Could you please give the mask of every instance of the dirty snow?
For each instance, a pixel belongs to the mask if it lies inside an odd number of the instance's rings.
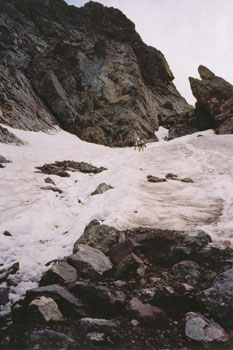
[[[86,225],[95,218],[106,224],[122,229],[140,226],[155,227],[165,229],[186,230],[203,229],[214,238],[233,241],[233,135],[216,135],[211,131],[202,132],[169,141],[148,144],[144,152],[138,152],[131,148],[110,148],[81,141],[75,136],[60,130],[51,134],[30,132],[8,128],[17,136],[27,142],[24,146],[0,144],[0,154],[13,161],[0,170],[0,226],[1,248],[0,265],[4,267],[16,261],[20,261],[20,271],[11,278],[21,282],[11,291],[10,297],[13,302],[28,289],[36,286],[41,273],[46,270],[45,264],[54,259],[61,258],[71,253],[73,244],[82,233]],[[44,181],[47,175],[35,172],[35,167],[58,160],[84,161],[97,166],[105,166],[108,170],[96,175],[78,173],[71,173],[69,178],[50,176],[63,193],[59,195],[55,192],[42,190],[41,187],[46,185]],[[170,171],[181,178],[190,177],[195,183],[188,183],[172,180],[162,183],[147,183],[147,175],[164,177]],[[102,181],[115,188],[100,195],[89,196]],[[2,235],[5,230],[11,233],[12,237]]]

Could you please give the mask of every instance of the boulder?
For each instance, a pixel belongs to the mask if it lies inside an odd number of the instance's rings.
[[[194,183],[194,181],[190,178],[183,178],[179,181],[183,182],[188,183]]]
[[[94,219],[86,226],[84,232],[80,238],[75,242],[73,250],[73,254],[77,252],[77,248],[79,244],[83,244],[88,245],[94,248],[98,249],[104,253],[108,251],[111,246],[118,242],[120,235],[120,231],[119,231],[115,228],[111,226],[105,225],[101,225],[99,221],[95,219]]]
[[[112,269],[112,264],[108,257],[99,250],[83,244],[76,245],[77,252],[72,255],[67,257],[68,263],[77,269],[80,273],[89,278],[97,280],[101,279],[104,273]]]
[[[147,181],[149,182],[156,183],[165,182],[167,181],[166,178],[160,178],[155,176],[149,175],[147,177]]]
[[[48,177],[43,180],[47,183],[54,184],[52,185],[56,186],[55,182],[49,177]]]
[[[177,277],[188,283],[193,284],[194,283],[200,282],[201,277],[200,268],[198,264],[192,261],[188,260],[189,261],[183,261],[176,264],[172,267],[172,273]]]
[[[199,313],[190,312],[186,314],[185,335],[189,338],[196,341],[209,342],[228,342],[230,339],[230,337],[222,327],[218,324],[214,322],[209,320]]]
[[[52,268],[45,272],[40,281],[40,286],[42,286],[54,284],[69,285],[73,283],[77,280],[78,277],[77,270],[66,262],[64,261],[57,261]]]
[[[218,320],[221,325],[229,327],[233,327],[233,321],[232,317],[233,309],[233,268],[232,268],[218,275],[214,280],[213,285],[209,288],[202,291],[198,294],[198,299],[205,308],[210,312],[212,316]]]
[[[134,317],[138,318],[145,323],[154,324],[160,325],[161,324],[166,321],[167,317],[165,312],[161,309],[157,307],[147,304],[142,303],[138,298],[134,297],[130,301],[128,306],[130,311],[134,316]]]
[[[63,321],[64,319],[56,303],[52,298],[48,298],[43,296],[40,297],[35,299],[30,302],[28,312],[28,313],[31,319],[32,318],[33,310],[34,309],[36,309],[38,314],[43,317],[44,320],[48,322],[49,321]],[[37,317],[37,314],[35,314],[35,317]]]
[[[124,241],[120,243],[118,243],[112,246],[112,248],[108,251],[108,255],[113,264],[118,264],[128,256],[135,248],[138,245],[136,241],[132,238],[129,238]]]
[[[106,183],[103,183],[99,184],[95,191],[94,190],[91,194],[92,196],[94,195],[101,194],[111,189],[113,189],[113,187],[109,185],[106,184]]]
[[[124,306],[126,301],[126,297],[124,293],[120,291],[116,290],[112,290],[105,286],[95,285],[91,283],[77,282],[70,290],[71,292],[90,306],[93,313],[105,315],[110,315],[115,314],[121,312]]]
[[[19,146],[24,144],[24,142],[17,137],[6,128],[5,128],[0,125],[0,141],[1,143],[12,144]],[[0,123],[1,121],[1,115],[0,117]]]
[[[51,298],[57,303],[59,308],[64,316],[71,317],[86,317],[88,313],[87,310],[87,306],[64,288],[58,285],[49,285],[51,286],[40,287],[26,291],[26,303],[29,304],[33,300],[37,298],[42,296]]]

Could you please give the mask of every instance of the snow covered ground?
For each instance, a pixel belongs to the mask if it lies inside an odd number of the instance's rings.
[[[10,297],[14,301],[28,289],[34,287],[41,273],[46,269],[45,263],[71,253],[73,244],[82,233],[86,225],[95,218],[120,229],[142,226],[181,230],[203,229],[216,239],[233,241],[233,135],[216,136],[212,131],[202,132],[177,139],[168,142],[164,141],[148,144],[144,152],[138,152],[131,148],[110,148],[81,141],[75,136],[60,130],[50,134],[29,132],[8,128],[17,136],[28,143],[23,146],[15,146],[0,143],[0,154],[13,161],[0,170],[0,229],[1,245],[0,266],[4,267],[16,261],[20,261],[20,269],[14,278],[21,281],[12,291]],[[37,173],[35,167],[56,161],[66,160],[83,161],[108,168],[108,170],[95,175],[71,173],[69,178],[50,176],[64,193],[60,194],[40,189],[47,184],[43,181],[48,175]],[[164,177],[169,171],[182,178],[191,177],[195,183],[186,183],[172,180],[162,183],[147,183],[147,175]],[[89,196],[102,181],[115,188],[100,195]],[[12,237],[2,235],[5,230],[11,233]]]

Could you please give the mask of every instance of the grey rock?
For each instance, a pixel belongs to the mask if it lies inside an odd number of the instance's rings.
[[[70,290],[71,292],[86,303],[91,306],[92,312],[96,310],[97,314],[106,315],[111,315],[115,314],[120,313],[124,306],[126,302],[126,298],[125,294],[121,291],[116,290],[112,290],[105,286],[97,285],[90,283],[81,282],[77,282]]]
[[[0,163],[11,163],[11,161],[6,159],[4,156],[0,155]]]
[[[228,342],[230,339],[229,335],[226,332],[221,326],[214,322],[209,320],[199,313],[190,312],[186,314],[185,335],[189,338],[196,341],[209,342]]]
[[[4,231],[3,234],[5,236],[12,237],[12,234],[8,231]]]
[[[189,247],[193,249],[191,250],[197,250],[202,248],[206,246],[207,244],[212,242],[210,235],[203,231],[199,230],[196,231],[186,232],[185,233],[186,236],[183,242],[184,245]]]
[[[79,322],[79,327],[82,333],[87,334],[85,333],[96,332],[101,332],[108,333],[117,328],[120,324],[120,322],[115,320],[91,318],[81,318]]]
[[[74,340],[63,333],[56,332],[52,330],[46,329],[42,329],[44,330],[36,330],[31,332],[30,337],[30,341],[32,345],[36,345],[39,344],[40,348],[47,349],[45,350],[50,349],[54,347],[58,349],[62,349],[67,350],[74,346],[76,344]]]
[[[172,267],[172,273],[177,277],[185,281],[190,284],[200,282],[201,277],[200,268],[198,264],[192,261],[188,260],[189,261],[183,261],[176,264]]]
[[[194,181],[190,178],[183,178],[179,181],[183,182],[188,183],[194,183]]]
[[[51,298],[50,298],[42,296],[40,297],[35,299],[31,301],[29,305],[29,310],[30,316],[32,319],[32,315],[31,315],[33,308],[36,308],[41,315],[47,322],[50,321],[63,321],[64,319],[55,301]]]
[[[166,178],[159,178],[155,176],[149,175],[147,177],[147,181],[149,182],[156,183],[165,182],[167,181]]]
[[[49,285],[51,286],[40,287],[30,290],[26,291],[26,301],[29,303],[34,299],[41,296],[50,297],[57,303],[59,308],[64,316],[71,317],[86,317],[88,312],[86,305],[61,286],[57,285]]]
[[[98,342],[104,342],[105,338],[105,334],[104,333],[90,332],[92,333],[88,333],[87,332],[86,337],[89,341],[100,343]]]
[[[165,177],[167,179],[174,180],[178,180],[178,175],[176,175],[172,173],[167,173]]]
[[[63,191],[57,187],[49,186],[45,186],[41,187],[41,189],[46,190],[50,190],[54,192],[58,192],[59,194],[63,193]]]
[[[9,129],[2,127],[0,124],[0,142],[8,144],[14,144],[18,146],[22,145],[25,143],[17,137],[12,133],[7,130]],[[1,117],[0,120],[1,122]]]
[[[111,226],[105,225],[101,225],[99,221],[95,219],[94,219],[86,226],[83,235],[76,241],[74,245],[73,252],[76,253],[77,251],[77,246],[80,244],[85,244],[97,249],[98,249],[104,253],[108,251],[111,246],[118,242],[120,235],[120,231],[119,231],[115,228]]]
[[[42,286],[54,284],[69,285],[73,283],[77,280],[78,277],[77,270],[66,262],[64,261],[57,261],[52,268],[45,272],[40,281],[40,286]]]
[[[155,140],[154,131],[158,129],[159,119],[164,124],[175,115],[187,111],[191,108],[176,89],[172,81],[174,77],[163,55],[160,51],[145,44],[135,30],[135,25],[118,10],[114,11],[95,2],[91,2],[80,8],[70,7],[63,1],[58,2],[37,0],[7,1],[1,0],[1,14],[0,21],[4,23],[1,45],[0,82],[0,94],[2,99],[0,117],[0,123],[26,130],[46,130],[56,124],[87,141],[114,146],[133,145],[135,137],[139,135],[147,139]]]
[[[0,305],[4,305],[8,303],[9,299],[9,293],[10,289],[6,287],[0,287]]]
[[[147,304],[142,303],[138,298],[134,297],[130,301],[128,306],[130,311],[135,317],[140,319],[141,320],[146,323],[156,324],[160,324],[166,321],[167,317],[165,312],[161,309],[157,307]]]
[[[210,288],[200,292],[198,295],[198,299],[205,307],[211,314],[214,317],[219,321],[221,325],[229,327],[233,327],[233,321],[231,316],[233,312],[233,270],[232,268],[218,275],[214,280],[213,284]]]
[[[102,277],[104,273],[112,269],[112,264],[108,257],[99,250],[83,244],[76,245],[77,252],[72,255],[67,257],[67,262],[76,268],[76,269],[87,277],[98,280]]]
[[[15,274],[19,269],[19,262],[18,262],[11,264],[11,265],[4,268],[0,270],[0,282],[1,282],[5,281],[10,274]]]
[[[106,183],[102,183],[99,185],[98,186],[95,191],[94,191],[90,194],[93,195],[101,194],[111,189],[113,189],[113,187],[109,185],[106,184]]]
[[[47,178],[43,180],[47,183],[54,184],[52,185],[56,186],[55,182],[49,177],[47,177]]]

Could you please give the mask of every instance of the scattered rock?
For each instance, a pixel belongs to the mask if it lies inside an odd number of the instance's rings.
[[[176,175],[172,173],[167,173],[165,177],[166,179],[173,180],[178,180],[178,175]]]
[[[35,168],[41,171],[43,173],[51,175],[56,175],[62,177],[67,177],[71,176],[66,172],[69,171],[74,172],[78,171],[84,173],[91,173],[96,174],[108,169],[101,167],[99,168],[87,163],[83,162],[77,162],[68,160],[66,161],[56,161],[55,163],[51,164],[44,164],[43,166],[37,167]]]
[[[11,161],[6,159],[4,156],[0,155],[0,163],[11,163]]]
[[[180,180],[181,182],[190,183],[194,183],[194,181],[190,178],[184,178]]]
[[[95,191],[94,191],[90,194],[93,195],[101,194],[111,189],[113,189],[113,187],[109,185],[106,184],[106,183],[102,183],[99,185],[98,186]]]
[[[190,284],[200,282],[201,275],[200,270],[200,268],[198,264],[192,261],[188,261],[183,261],[176,264],[172,267],[172,271],[174,275]]]
[[[16,262],[9,266],[0,270],[0,282],[1,282],[5,281],[10,274],[15,274],[19,269],[19,262]]]
[[[30,314],[33,313],[32,309],[36,308],[38,312],[47,322],[50,321],[63,321],[64,319],[56,303],[53,299],[44,297],[45,296],[42,296],[30,302],[29,306]],[[31,314],[30,317],[32,317]]]
[[[86,334],[92,332],[102,332],[107,333],[111,332],[115,329],[120,325],[119,321],[102,319],[90,318],[82,318],[79,322],[79,327],[82,333]]]
[[[49,186],[43,186],[45,187],[41,187],[41,189],[46,190],[52,190],[50,191],[61,193],[59,194],[63,193],[63,191],[57,187]]]
[[[49,177],[48,177],[43,180],[47,183],[54,184],[52,185],[56,186],[55,182]]]
[[[4,231],[3,234],[5,236],[13,237],[12,236],[12,234],[8,231]]]
[[[229,335],[226,332],[221,326],[214,322],[209,320],[199,313],[190,312],[186,314],[185,335],[189,338],[196,341],[211,342],[228,342],[230,339]]]
[[[94,248],[98,249],[104,253],[106,253],[112,245],[118,242],[120,235],[120,231],[119,231],[115,228],[111,226],[105,225],[101,225],[99,221],[95,219],[94,219],[86,226],[83,235],[75,242],[73,250],[73,254],[77,252],[77,247],[79,244],[83,244],[88,245]]]
[[[32,345],[36,345],[39,344],[39,349],[44,348],[42,349],[49,350],[54,348],[57,349],[61,349],[68,350],[73,346],[76,344],[74,340],[63,333],[59,333],[52,330],[46,329],[42,330],[36,330],[31,333],[30,337],[30,341]]]
[[[103,333],[91,332],[93,333],[90,333],[86,334],[86,338],[90,341],[99,343],[100,342],[104,342],[105,338],[105,334]]]
[[[53,284],[68,285],[72,284],[76,281],[78,277],[77,270],[66,262],[64,261],[57,261],[52,268],[45,272],[40,281],[40,286],[44,286]]]
[[[155,307],[149,304],[144,304],[137,298],[135,297],[130,300],[129,305],[129,310],[133,313],[135,317],[137,317],[146,323],[151,323],[159,325],[166,321],[167,317],[165,312],[161,309],[157,307]]]
[[[87,277],[98,280],[102,277],[104,273],[112,269],[112,264],[108,257],[106,256],[99,250],[83,244],[78,244],[80,245],[76,245],[77,252],[71,256],[67,257],[68,263],[75,267],[76,269]]]
[[[0,125],[0,142],[8,144],[14,144],[18,146],[22,145],[25,143],[13,134],[14,133],[9,132],[7,128],[5,128]]]
[[[149,175],[147,177],[147,181],[149,182],[156,183],[165,182],[168,181],[164,178],[159,178],[155,176]]]

